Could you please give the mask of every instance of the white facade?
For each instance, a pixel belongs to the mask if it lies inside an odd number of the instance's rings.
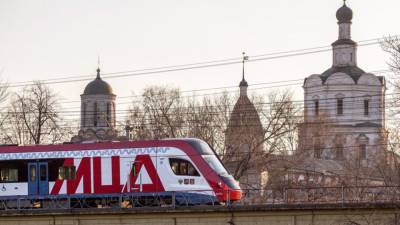
[[[333,56],[332,67],[323,73],[309,76],[304,80],[304,121],[301,140],[301,148],[309,150],[311,156],[316,158],[343,161],[344,160],[353,160],[359,162],[363,166],[368,166],[384,158],[385,146],[384,140],[385,116],[385,78],[366,72],[357,67],[357,43],[351,40],[351,25],[352,11],[345,5],[337,11],[339,30],[339,39],[332,44]]]

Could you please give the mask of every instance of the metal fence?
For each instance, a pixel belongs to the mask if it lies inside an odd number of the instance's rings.
[[[50,209],[54,210],[63,209],[77,209],[112,208],[122,209],[129,208],[168,207],[173,208],[204,205],[214,206],[251,205],[270,205],[323,204],[367,203],[400,203],[400,186],[353,186],[351,187],[301,187],[274,189],[248,189],[242,190],[243,196],[241,200],[237,201],[233,201],[219,202],[210,190],[200,190],[171,192],[149,193],[126,193],[106,195],[86,194],[88,195],[58,195],[36,196],[20,196],[0,197],[0,210],[4,211]],[[225,196],[230,196],[229,190]]]
[[[400,202],[400,186],[343,186],[337,187],[297,187],[277,189],[254,190],[244,190],[243,198],[239,202],[235,202],[231,204],[307,204],[348,203],[383,203]]]

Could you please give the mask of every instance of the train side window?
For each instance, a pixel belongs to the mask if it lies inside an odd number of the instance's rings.
[[[58,179],[61,180],[65,179],[65,168],[66,167],[63,166],[59,167],[58,172]]]
[[[69,166],[68,168],[67,166],[66,173],[66,177],[68,180],[72,180],[75,179],[76,175],[76,167],[74,166]]]
[[[170,158],[169,160],[171,168],[174,173],[174,174],[182,176],[200,176],[198,172],[195,168],[189,161],[182,159]]]
[[[58,171],[59,173],[58,179],[63,180],[63,179],[67,180],[71,180],[75,179],[76,175],[76,167],[74,166],[61,166]]]
[[[170,163],[172,170],[175,174],[179,173],[179,163],[176,161],[172,161],[172,163],[170,158]]]
[[[0,181],[3,182],[11,182],[18,181],[18,169],[14,168],[1,168],[0,171]]]
[[[184,162],[181,162],[179,166],[179,169],[180,175],[188,175],[188,163]]]

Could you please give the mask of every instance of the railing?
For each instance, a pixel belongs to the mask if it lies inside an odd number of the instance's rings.
[[[243,190],[243,199],[233,204],[320,204],[339,203],[343,204],[348,203],[387,203],[396,202],[400,203],[400,186],[343,186],[339,187],[299,187],[276,189],[268,189],[260,190],[262,189]]]
[[[63,195],[52,195],[18,196],[0,197],[0,211],[19,210],[57,209],[82,209],[105,208],[117,208],[121,209],[126,208],[136,208],[138,209],[146,207],[173,207],[203,205],[220,205],[219,201],[214,195],[213,191],[209,190],[193,190],[191,191],[167,192],[155,192],[151,193],[141,192],[114,194],[85,194]]]
[[[400,203],[400,186],[356,186],[352,187],[304,187],[273,189],[252,189],[242,190],[243,196],[241,200],[231,202],[229,198],[230,194],[228,190],[226,194],[227,198],[227,202],[219,202],[210,190],[181,191],[177,192],[141,193],[129,193],[98,195],[98,194],[64,195],[30,196],[20,196],[0,197],[0,210],[4,211],[27,210],[37,210],[81,209],[107,208],[124,209],[133,208],[138,209],[152,207],[168,207],[173,208],[202,205],[216,206],[257,205],[276,205],[317,204],[336,204],[359,203]]]

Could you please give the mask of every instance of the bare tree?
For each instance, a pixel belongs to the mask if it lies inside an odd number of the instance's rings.
[[[185,123],[187,127],[187,131],[186,136],[199,138],[205,140],[222,158],[226,155],[225,140],[225,133],[230,117],[232,99],[227,92],[224,92],[220,95],[211,97],[207,95],[198,101],[194,97],[188,99],[186,103],[187,107],[185,111],[186,112]]]
[[[400,80],[398,76],[400,75],[400,37],[397,36],[393,37],[388,36],[390,37],[385,38],[383,42],[381,42],[381,45],[382,49],[390,55],[390,58],[388,62],[388,65],[390,68],[397,76],[393,77],[394,82],[393,83],[395,87],[396,87],[398,91],[400,87]]]
[[[266,165],[271,155],[278,154],[290,155],[297,145],[297,126],[300,118],[300,109],[293,101],[292,91],[287,90],[280,92],[276,91],[269,94],[267,102],[261,95],[252,96],[252,101],[246,97],[237,100],[226,92],[216,96],[206,96],[200,99],[193,96],[182,100],[179,90],[155,86],[144,89],[142,101],[135,101],[131,108],[127,118],[129,127],[132,127],[135,138],[140,139],[156,139],[168,137],[193,137],[205,140],[215,150],[237,179],[239,179],[250,170],[260,172],[259,168]],[[238,109],[233,109],[234,104]]]
[[[2,105],[3,106],[5,101],[6,101],[8,96],[9,96],[8,88],[8,84],[4,81],[0,79],[0,105]],[[5,132],[5,130],[4,123],[5,123],[7,119],[7,115],[4,111],[4,108],[6,107],[0,107],[0,128],[1,132]],[[0,74],[1,76],[1,72]]]
[[[183,109],[183,104],[180,95],[179,89],[171,89],[161,86],[152,86],[145,89],[142,95],[142,102],[134,104],[131,108],[127,118],[130,122],[130,126],[134,127],[136,138],[147,139],[175,138],[183,136],[184,121],[183,118],[184,114]]]
[[[257,183],[252,179],[246,179],[251,177],[264,171],[269,162],[276,159],[276,155],[289,155],[293,153],[287,149],[294,149],[296,145],[297,127],[300,108],[294,104],[290,90],[283,91],[272,91],[268,96],[266,101],[260,96],[253,97],[253,103],[249,100],[243,99],[239,99],[237,104],[241,104],[240,109],[234,109],[231,116],[231,120],[227,130],[227,151],[224,158],[224,161],[230,169],[236,179],[241,179],[242,185],[257,187],[250,184]]]
[[[9,105],[7,115],[7,132],[3,133],[3,138],[7,143],[26,144],[32,144],[53,143],[65,140],[69,137],[65,134],[72,134],[69,130],[61,125],[61,119],[59,113],[59,107],[57,103],[58,97],[46,86],[40,82],[35,82],[33,85],[27,86],[23,89],[21,93],[14,93]]]

